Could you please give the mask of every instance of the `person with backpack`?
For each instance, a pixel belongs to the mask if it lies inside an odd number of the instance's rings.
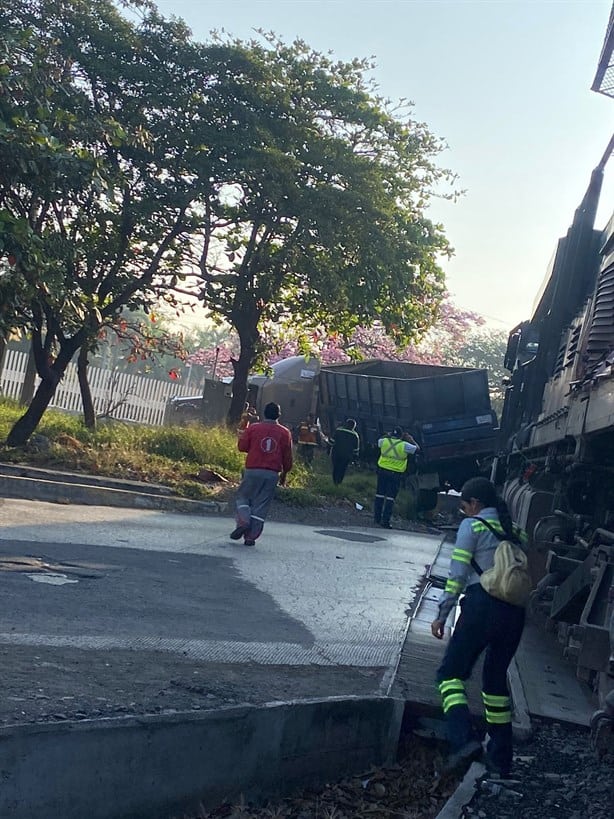
[[[473,761],[483,756],[490,772],[509,777],[512,761],[512,711],[507,679],[507,670],[520,642],[525,620],[525,609],[531,587],[525,551],[526,534],[513,524],[506,503],[499,497],[493,484],[485,478],[477,477],[465,482],[461,492],[461,510],[466,517],[460,524],[451,558],[450,573],[440,599],[437,618],[431,624],[432,635],[438,639],[443,639],[446,620],[456,605],[459,595],[464,591],[460,614],[436,676],[446,723],[450,752],[445,768],[446,773],[459,773]],[[489,738],[485,753],[473,730],[464,681],[469,678],[476,662],[484,651],[482,695]]]

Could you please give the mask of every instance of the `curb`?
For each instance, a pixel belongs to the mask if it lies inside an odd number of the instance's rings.
[[[459,819],[465,806],[469,804],[476,791],[476,784],[479,778],[485,773],[486,769],[484,765],[477,762],[473,762],[461,782],[452,795],[445,804],[441,811],[437,814],[436,819]]]
[[[22,725],[0,729],[0,769],[4,783],[0,792],[0,816],[16,819],[84,819],[162,819],[237,800],[258,801],[270,796],[281,797],[305,786],[313,787],[395,761],[404,703],[387,697],[339,697],[322,699],[270,703],[263,706],[243,706],[198,713],[146,716],[45,725]]]
[[[524,688],[515,657],[514,657],[508,668],[508,682],[513,706],[512,723],[513,737],[520,742],[527,741],[532,737],[533,732]]]
[[[175,496],[136,491],[86,483],[65,482],[34,477],[12,476],[0,474],[0,496],[6,498],[53,502],[65,504],[109,506],[128,508],[149,509],[195,514],[220,514],[226,512],[228,504],[224,502],[191,500]]]
[[[64,484],[74,484],[85,485],[103,488],[111,488],[148,494],[173,496],[173,491],[167,486],[159,484],[145,482],[84,473],[79,473],[31,466],[24,464],[10,464],[0,463],[0,475],[10,478],[14,477],[29,478],[52,481]]]

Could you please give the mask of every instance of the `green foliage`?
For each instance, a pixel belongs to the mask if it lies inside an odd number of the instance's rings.
[[[206,428],[198,426],[153,428],[113,421],[102,424],[93,432],[85,428],[81,419],[70,414],[51,410],[46,415],[39,432],[50,440],[50,449],[29,445],[22,449],[0,447],[0,461],[32,464],[38,466],[168,485],[180,496],[197,499],[223,495],[229,501],[240,478],[245,456],[237,450],[235,433],[224,427]],[[368,510],[372,509],[376,480],[374,469],[351,465],[342,484],[338,486],[332,482],[330,460],[318,452],[312,468],[307,467],[297,458],[285,487],[279,487],[276,496],[280,502],[296,507],[309,508],[332,504],[348,509],[358,503]],[[4,435],[18,417],[20,409],[16,402],[0,398],[0,436]],[[401,490],[394,511],[401,516],[412,520],[416,515],[415,498],[410,488]],[[205,485],[194,478],[203,467],[220,474],[228,480],[227,484]]]
[[[12,425],[19,414],[19,407],[18,402],[8,398],[0,398],[0,439],[4,438]]]
[[[215,319],[230,322],[240,338],[232,412],[242,408],[248,371],[262,350],[262,328],[291,315],[292,321],[345,333],[378,319],[399,342],[415,338],[431,325],[444,290],[439,255],[451,251],[441,227],[428,221],[424,212],[435,185],[452,177],[434,162],[443,145],[404,108],[381,98],[366,78],[371,65],[367,61],[335,62],[298,41],[288,46],[271,36],[263,42],[215,41],[206,45],[195,43],[183,22],[163,19],[147,0],[128,4],[139,13],[126,18],[111,0],[16,0],[0,6],[0,255],[0,330],[20,326],[30,330],[41,384],[25,415],[8,434],[11,444],[23,444],[36,427],[73,355],[84,345],[94,350],[101,330],[125,311],[149,310],[161,297],[174,305],[177,293],[190,291],[202,299]],[[194,287],[186,285],[186,270],[199,274]]]
[[[221,42],[208,50],[212,65],[227,66],[227,78],[234,102],[220,138],[210,149],[226,175],[219,182],[226,195],[220,196],[216,187],[206,201],[202,248],[198,256],[201,274],[200,295],[207,307],[237,329],[242,349],[235,367],[235,394],[231,414],[241,408],[247,371],[262,353],[262,328],[289,317],[292,322],[348,334],[357,326],[379,320],[401,342],[416,338],[431,325],[444,290],[438,256],[450,251],[441,227],[428,221],[424,210],[435,184],[452,176],[433,162],[442,146],[424,125],[409,117],[409,108],[394,107],[376,94],[366,78],[369,62],[336,63],[299,41],[289,46],[269,36],[268,43]]]
[[[489,384],[492,407],[500,416],[503,406],[505,391],[501,381],[506,374],[503,363],[507,344],[507,332],[502,330],[481,328],[480,330],[467,334],[465,341],[456,351],[447,363],[483,369],[488,370]]]
[[[0,330],[22,325],[31,330],[37,368],[42,382],[28,410],[8,436],[12,444],[23,443],[36,426],[69,362],[82,345],[94,346],[99,330],[125,310],[146,309],[164,295],[182,279],[191,221],[190,210],[201,190],[200,179],[209,186],[206,155],[202,148],[207,140],[194,121],[205,122],[202,111],[207,69],[201,48],[191,41],[188,29],[178,22],[165,22],[148,2],[132,3],[140,11],[138,24],[123,17],[111,0],[17,0],[0,8],[0,253],[4,252]]]
[[[244,455],[238,452],[236,444],[236,435],[225,428],[206,428],[193,426],[191,427],[172,427],[149,430],[142,438],[142,445],[147,452],[166,458],[176,463],[182,462],[195,463],[232,475],[240,473],[244,462]]]
[[[127,479],[165,483],[188,497],[205,497],[216,491],[194,480],[195,476],[203,466],[211,469],[236,482],[245,459],[236,450],[236,437],[225,429],[185,428],[152,428],[112,421],[100,425],[95,432],[86,429],[81,419],[71,414],[53,411],[47,412],[39,430],[50,442],[50,448],[29,446],[22,449],[6,448],[0,451],[0,458],[5,461],[29,463]],[[0,436],[7,431],[19,415],[20,409],[16,402],[0,399]]]

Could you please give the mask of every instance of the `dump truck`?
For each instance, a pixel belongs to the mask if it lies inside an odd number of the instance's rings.
[[[483,369],[431,365],[374,359],[359,362],[324,365],[315,357],[294,356],[275,363],[269,375],[254,375],[249,378],[249,399],[261,417],[265,405],[273,400],[282,406],[282,423],[293,430],[310,411],[319,417],[324,434],[329,436],[349,417],[355,418],[361,439],[361,456],[368,460],[376,460],[378,438],[400,426],[412,434],[421,447],[419,457],[410,460],[416,466],[421,508],[435,507],[438,490],[451,488],[458,490],[467,479],[479,473],[481,463],[494,456],[497,437],[497,417],[491,407],[487,371]],[[205,397],[182,398],[172,404],[175,409],[166,416],[171,424],[180,420],[184,406],[186,419],[213,423],[220,422],[229,406],[232,384],[218,385],[221,403],[212,415],[212,404],[206,398],[214,393],[211,384],[205,384]]]
[[[497,417],[491,406],[487,370],[380,360],[368,360],[357,363],[329,365],[322,367],[319,374],[318,409],[324,431],[331,431],[350,416],[356,420],[364,456],[368,457],[377,454],[377,441],[384,434],[399,426],[411,433],[421,447],[416,462],[422,509],[435,505],[438,491],[442,489],[460,489],[467,479],[479,474],[481,464],[494,455],[497,437]]]

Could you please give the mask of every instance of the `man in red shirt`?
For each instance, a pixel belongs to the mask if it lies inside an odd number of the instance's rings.
[[[287,473],[292,469],[292,441],[290,431],[278,422],[281,412],[279,405],[272,402],[264,406],[264,421],[250,424],[238,437],[238,450],[247,453],[244,474],[236,495],[236,527],[230,535],[231,539],[238,540],[243,536],[245,545],[253,546],[262,532],[267,511],[273,498],[278,481],[283,486]]]

